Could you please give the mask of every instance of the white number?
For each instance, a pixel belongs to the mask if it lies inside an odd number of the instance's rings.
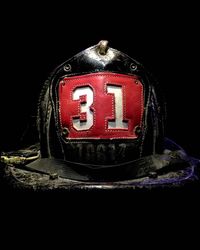
[[[127,129],[128,127],[128,122],[124,122],[123,119],[123,104],[122,91],[122,87],[120,86],[112,85],[108,85],[107,88],[107,92],[110,93],[114,94],[115,113],[115,121],[108,121],[108,129]]]
[[[80,131],[83,130],[87,130],[91,128],[93,124],[93,113],[90,108],[90,107],[93,103],[94,96],[91,88],[87,86],[84,87],[80,87],[75,89],[73,93],[73,100],[80,100],[81,95],[82,96],[86,96],[86,102],[80,104],[80,114],[82,113],[86,113],[86,121],[81,121],[80,118],[73,118],[73,126],[76,130]],[[114,104],[115,120],[113,121],[108,121],[108,129],[127,129],[128,127],[128,122],[124,121],[123,120],[123,104],[122,91],[122,87],[120,86],[112,85],[108,85],[107,88],[107,93],[110,93],[114,95]]]
[[[93,92],[91,88],[89,87],[80,87],[75,90],[73,94],[73,100],[79,100],[81,96],[86,96],[86,103],[81,103],[80,108],[80,113],[86,113],[86,121],[80,121],[80,119],[78,118],[73,118],[73,127],[77,130],[87,130],[91,128],[93,124],[93,113],[90,109],[91,104],[92,106],[93,100]]]

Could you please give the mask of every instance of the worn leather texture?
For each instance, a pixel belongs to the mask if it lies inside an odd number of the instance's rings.
[[[94,164],[117,164],[136,159],[140,157],[162,152],[163,150],[163,143],[165,112],[165,106],[158,86],[156,82],[149,73],[145,70],[141,64],[127,55],[109,47],[106,55],[101,55],[98,50],[98,44],[81,52],[57,67],[45,83],[39,100],[38,111],[38,125],[40,136],[42,157],[53,157],[66,160]],[[88,138],[85,133],[81,138],[74,132],[69,136],[74,137],[67,141],[66,135],[63,139],[63,125],[67,128],[65,132],[73,131],[67,127],[71,124],[65,123],[67,120],[61,101],[60,107],[60,100],[59,87],[63,79],[69,81],[69,85],[73,78],[78,79],[78,82],[85,77],[94,77],[95,73],[97,76],[102,74],[113,75],[122,75],[128,79],[137,78],[142,89],[142,96],[143,104],[140,103],[142,115],[139,111],[135,119],[136,123],[140,125],[136,135],[134,130],[125,136],[132,139],[123,138],[119,132],[112,137],[111,135],[104,136],[101,130],[96,134],[99,134],[99,138],[95,140],[91,139],[94,135]],[[130,98],[133,100],[129,100],[128,109],[134,111],[135,103],[134,98]],[[60,120],[60,115],[66,118]],[[108,109],[102,105],[102,109]],[[60,98],[68,99],[67,96]],[[83,115],[81,119],[86,119]]]

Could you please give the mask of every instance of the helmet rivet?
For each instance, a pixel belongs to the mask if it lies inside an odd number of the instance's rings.
[[[140,126],[136,126],[135,129],[135,134],[138,136],[140,136],[142,132],[142,130]]]
[[[63,87],[65,85],[65,81],[63,80],[60,82],[62,85]]]
[[[50,173],[49,175],[49,179],[52,180],[58,179],[58,174],[56,173]]]
[[[153,179],[157,178],[158,174],[156,172],[152,171],[153,172],[149,172],[149,178],[153,178]]]
[[[136,71],[137,69],[137,65],[136,65],[133,63],[131,63],[130,68],[132,71]]]
[[[139,83],[138,80],[135,80],[135,84],[138,84]]]
[[[66,64],[64,67],[64,71],[68,72],[71,71],[71,65],[70,64]]]
[[[66,136],[70,133],[69,132],[68,128],[64,127],[63,126],[62,133],[65,137]]]

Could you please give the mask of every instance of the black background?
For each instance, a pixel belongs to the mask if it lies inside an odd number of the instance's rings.
[[[2,9],[4,13],[1,18],[1,73],[0,96],[1,127],[0,134],[0,150],[6,151],[19,148],[25,143],[32,143],[36,137],[32,128],[34,121],[38,96],[44,82],[54,68],[70,57],[88,47],[98,43],[102,39],[108,40],[110,46],[126,53],[140,62],[151,72],[160,83],[166,96],[168,114],[167,127],[167,135],[183,147],[192,156],[200,158],[199,85],[199,33],[198,27],[199,19],[196,6],[183,4],[177,6],[170,4],[155,5],[143,3],[140,6],[134,2],[130,4],[115,4],[111,6],[103,2],[88,4],[73,3],[62,5],[49,3],[45,6],[36,5],[12,4]]]
[[[155,77],[160,83],[166,95],[168,111],[167,135],[181,145],[190,155],[200,158],[199,83],[199,19],[198,8],[191,3],[182,3],[177,5],[163,2],[159,4],[145,3],[137,4],[134,0],[129,4],[116,2],[110,7],[108,3],[94,1],[89,4],[81,3],[52,4],[48,1],[46,5],[33,5],[30,1],[25,4],[9,2],[8,6],[2,7],[0,38],[1,44],[0,123],[0,149],[5,151],[20,148],[23,143],[22,136],[34,120],[38,96],[43,83],[54,68],[65,60],[82,50],[97,43],[102,39],[109,40],[110,46],[128,54],[142,63]],[[64,243],[69,244],[69,238],[68,229],[76,237],[78,231],[83,236],[85,230],[87,236],[80,242],[88,245],[92,231],[98,238],[98,245],[102,239],[105,245],[103,232],[110,238],[111,231],[118,231],[119,237],[115,237],[113,242],[117,242],[122,236],[122,232],[127,233],[126,240],[131,236],[131,244],[136,244],[135,230],[142,239],[141,243],[146,242],[154,246],[168,243],[170,247],[176,241],[191,244],[196,238],[193,223],[198,225],[199,211],[199,189],[189,190],[185,189],[164,191],[160,188],[154,196],[151,191],[145,192],[94,192],[90,193],[82,192],[65,193],[60,195],[52,193],[25,195],[13,195],[9,192],[0,192],[1,209],[6,209],[0,214],[6,217],[7,230],[2,224],[3,231],[12,233],[12,238],[16,232],[20,232],[20,236],[14,244],[29,236],[31,244],[38,238],[49,242],[58,244],[63,238],[68,240]],[[34,133],[30,131],[24,141],[30,144],[35,138]],[[37,234],[32,235],[28,229],[32,229],[33,224],[37,227]],[[53,237],[44,237],[44,233],[50,231]],[[55,242],[56,231],[61,234]],[[23,231],[18,230],[19,225],[23,226]],[[159,242],[159,233],[162,238]],[[40,227],[42,232],[38,234]],[[89,230],[84,229],[88,226]]]

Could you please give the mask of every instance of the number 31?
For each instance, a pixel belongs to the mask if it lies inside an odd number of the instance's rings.
[[[82,96],[87,96],[86,100],[88,100],[84,103],[81,103],[80,108],[80,113],[86,113],[86,121],[81,121],[80,118],[73,118],[73,126],[76,130],[80,131],[83,130],[87,130],[91,128],[93,124],[93,112],[90,108],[93,103],[94,99],[94,95],[93,91],[90,87],[86,86],[82,87],[80,87],[75,89],[73,93],[73,100],[80,100],[81,95]],[[107,93],[115,95],[114,96],[114,104],[115,102],[114,109],[114,114],[115,120],[109,121],[108,122],[108,129],[127,129],[128,127],[128,123],[127,121],[123,121],[123,96],[122,87],[117,85],[107,85]]]

